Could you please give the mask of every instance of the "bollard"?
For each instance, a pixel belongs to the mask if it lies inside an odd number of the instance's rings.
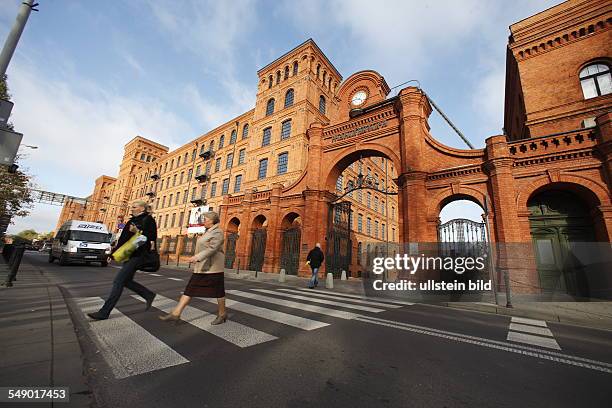
[[[170,253],[168,251],[167,256],[166,265],[169,265],[169,257]]]
[[[333,288],[333,274],[331,273],[327,273],[326,282],[326,288],[331,289]]]
[[[281,269],[279,275],[279,282],[285,282],[286,280],[286,273],[285,269]]]
[[[25,246],[21,246],[16,248],[15,248],[11,258],[12,258],[12,263],[10,264],[10,268],[5,285],[7,287],[13,287],[12,281],[16,280],[16,275],[18,271],[23,255],[25,251]]]
[[[238,275],[240,271],[240,258],[237,263],[237,265],[236,274]]]
[[[347,280],[346,271],[344,270],[342,270],[341,276],[341,280]]]

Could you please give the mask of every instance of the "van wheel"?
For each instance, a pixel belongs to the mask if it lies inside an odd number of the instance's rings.
[[[53,263],[55,259],[51,254],[52,253],[49,253],[48,260],[49,263]]]
[[[63,266],[69,265],[68,264],[68,259],[66,254],[62,253],[59,259],[59,264]]]
[[[106,261],[102,261],[100,265],[102,266],[100,267],[106,267],[108,266],[108,262]]]

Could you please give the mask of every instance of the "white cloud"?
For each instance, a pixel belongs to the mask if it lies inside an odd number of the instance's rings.
[[[27,217],[14,219],[14,224],[10,225],[7,231],[8,234],[15,234],[26,229],[33,229],[41,233],[49,232],[55,229],[62,207],[39,203],[34,206],[29,216]]]
[[[145,72],[145,70],[135,57],[127,51],[123,51],[121,55],[129,66],[133,68],[139,75],[143,75]]]

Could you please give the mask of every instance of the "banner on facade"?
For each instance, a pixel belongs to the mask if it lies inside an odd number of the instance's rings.
[[[187,233],[204,233],[206,230],[203,223],[202,215],[208,211],[210,207],[208,205],[204,205],[193,208],[190,212]]]

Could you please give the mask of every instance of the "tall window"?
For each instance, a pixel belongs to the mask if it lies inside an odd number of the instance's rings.
[[[259,161],[258,178],[258,179],[262,179],[266,178],[267,174],[268,160],[267,158]]]
[[[281,79],[281,74],[280,69],[278,72],[277,70],[276,77],[276,84],[279,84]]]
[[[180,192],[177,192],[176,195],[175,205],[178,205],[180,201]]]
[[[213,182],[211,185],[211,188],[210,197],[215,197],[216,194],[217,182]]]
[[[291,134],[291,123],[292,125],[291,119],[287,120],[282,122],[281,133],[281,140],[283,140],[289,138]]]
[[[593,98],[599,96],[606,95],[612,93],[612,80],[610,67],[603,63],[595,63],[587,66],[581,70],[579,76],[581,85],[585,99]]]
[[[326,114],[326,101],[325,97],[321,95],[319,99],[319,109],[320,113],[325,114]]]
[[[266,116],[270,115],[274,113],[274,109],[275,101],[272,97],[267,103],[266,108]]]
[[[218,172],[220,169],[221,163],[221,159],[220,157],[216,159],[215,164],[215,172]]]
[[[347,183],[347,191],[349,191],[348,194],[349,197],[353,197],[353,193],[352,189],[354,188],[354,184],[352,180],[349,180]]]
[[[180,212],[178,222],[178,226],[182,226],[183,224],[184,216],[184,212]]]
[[[385,202],[383,199],[381,202],[381,210],[383,217],[385,214]]]
[[[232,167],[233,165],[233,153],[229,153],[227,157],[226,164],[226,169],[228,169]]]
[[[289,77],[289,68],[287,65],[284,70],[284,80],[287,80]]]
[[[371,236],[371,218],[368,217],[366,223],[366,234]]]
[[[229,178],[227,178],[223,180],[222,185],[222,195],[224,195],[228,193],[229,189]]]
[[[192,152],[191,161],[194,161],[197,153],[196,149],[195,148]]]
[[[273,85],[273,76],[271,75],[269,75],[268,80],[268,88],[270,89]]]
[[[193,169],[189,169],[188,172],[187,180],[188,179],[189,181],[192,177],[193,173]]]
[[[242,175],[237,175],[235,178],[234,193],[240,192],[241,189]]]
[[[378,237],[379,227],[379,222],[377,221],[375,221],[374,236],[378,239],[379,235]]]
[[[167,228],[168,222],[168,220],[169,214],[166,214],[164,218],[164,222],[163,227],[166,228]]]
[[[165,206],[166,200],[166,196],[163,196],[162,201],[161,208],[164,208]]]
[[[245,124],[243,128],[242,135],[242,139],[246,139],[248,136],[249,129],[249,125],[247,124]]]
[[[210,174],[211,163],[212,163],[211,161],[207,161],[206,165],[205,166],[205,174],[208,175]]]
[[[270,144],[271,134],[271,127],[269,127],[263,130],[262,145],[262,146],[266,146]]]
[[[174,227],[175,225],[176,217],[176,213],[174,213],[172,214],[171,223],[171,227]]]
[[[173,196],[173,194],[171,194],[169,195],[168,206],[170,207],[172,206]]]
[[[371,208],[371,199],[372,195],[371,192],[367,192],[367,200],[366,202],[367,208]]]
[[[378,206],[379,202],[378,197],[375,196],[374,199],[374,211],[377,212],[378,212]]]
[[[286,92],[284,106],[286,108],[292,106],[294,101],[294,90],[292,89],[290,89]]]
[[[296,60],[293,64],[293,75],[297,75],[298,71],[298,63]]]
[[[245,159],[246,149],[245,150],[244,148],[239,150],[239,158],[238,163],[239,165],[244,163]]]
[[[224,135],[221,135],[220,139],[219,140],[218,149],[220,149],[224,147]]]
[[[384,223],[380,226],[382,227],[382,237],[380,238],[385,239],[386,239],[386,225]]]
[[[340,192],[344,191],[343,190],[343,175],[341,174],[338,178],[336,184],[336,190]]]
[[[182,172],[180,174],[179,184],[182,184],[184,180],[184,174],[186,173]]]
[[[205,145],[202,145],[200,149],[200,152],[198,153],[203,154],[205,151]]]
[[[357,190],[357,199],[359,203],[362,203],[362,198],[363,194],[361,189]]]
[[[201,173],[201,167],[199,164],[196,168],[196,174],[195,172],[196,177],[200,175]]]
[[[211,140],[209,146],[209,151],[211,151],[211,153],[214,149],[214,140]]]
[[[183,204],[187,203],[188,195],[188,190],[184,190],[183,197]]]
[[[357,224],[358,232],[362,233],[363,231],[363,216],[362,214],[358,214]]]
[[[177,175],[176,173],[173,177],[173,181],[172,185],[173,187],[176,186]]]
[[[232,130],[229,143],[230,145],[236,143],[237,137],[237,135],[236,130]]]
[[[193,200],[197,199],[196,198],[197,191],[197,187],[195,187],[192,189],[191,198]]]
[[[284,174],[287,172],[288,160],[288,152],[284,152],[278,155],[277,171],[277,174]]]

